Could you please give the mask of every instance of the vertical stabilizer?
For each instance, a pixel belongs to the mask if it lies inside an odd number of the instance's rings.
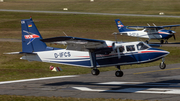
[[[22,52],[29,53],[40,51],[46,50],[46,46],[47,47],[45,43],[39,40],[43,38],[42,37],[40,34],[33,21],[31,17],[30,19],[25,19],[21,20],[22,36]]]
[[[118,29],[120,33],[131,31],[136,31],[132,29],[128,29],[126,25],[125,27],[122,22],[121,23],[120,19],[115,19],[116,24]]]
[[[125,26],[123,24],[120,20],[121,19],[115,19],[116,24],[119,31],[120,32],[126,31],[124,30],[126,29]]]

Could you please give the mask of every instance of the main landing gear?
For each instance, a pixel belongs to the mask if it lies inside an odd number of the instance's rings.
[[[122,77],[124,73],[122,72],[119,65],[117,66],[116,67],[116,68],[120,69],[116,71],[115,74],[116,77]],[[94,68],[93,70],[92,68],[91,74],[95,76],[99,75],[100,73],[100,71],[98,69]]]
[[[168,40],[161,40],[160,39],[160,43],[163,44],[164,44],[164,41],[165,41],[165,44],[168,44]],[[146,40],[145,43],[149,44],[149,40]]]
[[[160,40],[160,43],[163,44],[164,44],[164,40]],[[166,39],[165,44],[168,44],[168,40],[167,41]]]
[[[149,41],[147,40],[146,39],[145,43],[149,44]]]
[[[118,77],[122,77],[124,73],[122,72],[119,65],[115,67],[119,69],[119,70],[115,72],[115,76]]]
[[[99,75],[100,71],[97,69],[92,69],[91,74],[94,75]]]

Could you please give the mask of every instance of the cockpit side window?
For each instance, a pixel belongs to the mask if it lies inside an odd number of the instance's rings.
[[[159,30],[156,28],[148,28],[144,31],[147,32],[157,32]]]
[[[127,45],[126,47],[127,51],[135,51],[135,49],[134,45]]]
[[[124,46],[120,46],[122,47],[119,47],[119,51],[122,52],[124,52]]]
[[[149,48],[149,47],[142,43],[138,43],[140,44],[137,44],[137,49],[140,50],[144,50]]]
[[[124,46],[121,46],[119,47],[116,48],[120,51],[118,52],[124,52],[125,51]],[[116,51],[117,53],[117,50]]]

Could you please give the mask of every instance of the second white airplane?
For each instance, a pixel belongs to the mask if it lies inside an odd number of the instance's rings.
[[[156,26],[154,23],[154,26],[149,26],[151,25],[147,26],[124,26],[123,23],[119,20],[121,19],[116,19],[115,21],[118,29],[119,31],[119,33],[113,33],[116,34],[125,35],[135,37],[143,38],[147,38],[148,40],[146,40],[146,43],[149,43],[149,40],[154,39],[156,39],[160,40],[161,44],[163,44],[165,40],[165,43],[168,43],[168,39],[172,37],[174,37],[174,41],[175,39],[175,34],[176,32],[172,30],[169,30],[173,27],[175,27],[180,26],[180,24],[176,25],[172,25],[160,26]],[[163,28],[169,28],[168,30]],[[138,30],[141,29],[143,30]],[[132,29],[129,29],[130,28]],[[137,30],[134,30],[135,29]]]

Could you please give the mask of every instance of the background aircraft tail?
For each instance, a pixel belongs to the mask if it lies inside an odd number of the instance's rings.
[[[126,30],[126,26],[124,26],[122,22],[121,23],[120,19],[115,19],[116,24],[119,31],[120,32],[122,32]]]
[[[120,33],[130,31],[136,31],[132,29],[129,29],[125,26],[123,24],[120,20],[121,19],[115,19],[116,24],[118,29]]]
[[[22,36],[22,52],[25,53],[30,53],[40,51],[46,50],[47,45],[43,42],[39,40],[43,38],[42,37],[40,34],[33,21],[31,17],[30,19],[25,19],[21,20]]]

